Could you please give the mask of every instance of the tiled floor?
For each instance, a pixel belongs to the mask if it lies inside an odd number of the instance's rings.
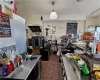
[[[43,61],[42,64],[41,79],[42,80],[62,80],[62,72],[60,64],[58,61],[58,57],[55,55],[51,55],[50,60],[51,61]]]

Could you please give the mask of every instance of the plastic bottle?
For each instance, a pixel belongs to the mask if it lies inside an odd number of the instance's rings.
[[[11,64],[9,63],[8,62],[7,69],[7,75],[8,75],[13,71],[12,68]]]
[[[14,64],[14,62],[12,60],[11,63],[10,63],[12,67],[12,71],[15,69]]]
[[[82,72],[85,74],[89,74],[89,72],[88,67],[84,64],[82,67]]]

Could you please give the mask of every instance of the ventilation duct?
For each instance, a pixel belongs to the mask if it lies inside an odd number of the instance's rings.
[[[40,26],[28,26],[31,31],[34,32],[41,32],[41,30]]]

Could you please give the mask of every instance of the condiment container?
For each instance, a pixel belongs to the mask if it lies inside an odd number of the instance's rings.
[[[7,75],[9,75],[13,70],[12,69],[12,65],[9,63],[8,62],[7,69]]]

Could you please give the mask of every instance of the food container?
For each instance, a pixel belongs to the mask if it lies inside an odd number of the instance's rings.
[[[93,71],[98,70],[100,70],[100,65],[96,64],[94,64],[93,67]]]
[[[7,69],[7,75],[9,75],[13,70],[12,69],[12,65],[9,63],[8,62]]]
[[[72,55],[73,59],[78,60],[80,58],[77,56],[73,56]]]
[[[2,58],[4,59],[0,60],[0,63],[4,65],[6,65],[10,62],[10,58]]]
[[[82,38],[84,40],[94,40],[94,38],[93,33],[89,32],[84,32]]]
[[[95,75],[97,79],[100,79],[100,72],[97,72],[96,70]]]

